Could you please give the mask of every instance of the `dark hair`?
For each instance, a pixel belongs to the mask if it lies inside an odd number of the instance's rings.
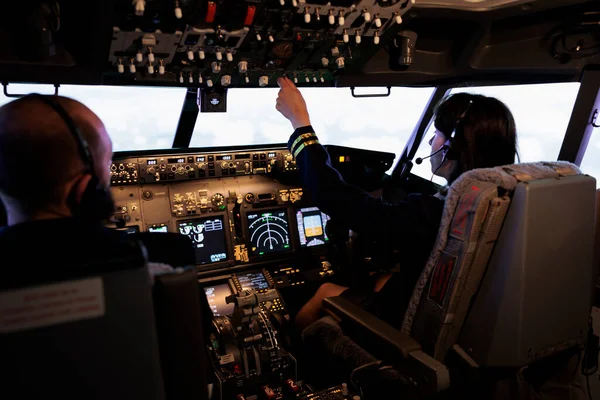
[[[455,128],[454,137],[446,158],[458,161],[458,165],[449,180],[449,184],[464,172],[474,169],[494,167],[504,165],[513,164],[518,157],[516,130],[515,122],[512,113],[504,103],[495,98],[477,94],[457,93],[444,98],[436,107],[434,125],[448,140]]]

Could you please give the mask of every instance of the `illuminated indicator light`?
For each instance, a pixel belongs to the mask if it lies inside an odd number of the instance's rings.
[[[215,15],[216,13],[216,3],[212,1],[211,0],[208,4],[208,8],[205,20],[207,23],[211,23],[214,22]]]

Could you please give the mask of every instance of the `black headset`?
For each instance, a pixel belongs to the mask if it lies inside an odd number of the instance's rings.
[[[469,100],[469,101],[464,111],[460,114],[450,135],[450,136],[444,144],[442,148],[445,148],[443,155],[444,156],[441,164],[446,160],[458,160],[460,152],[460,149],[456,149],[455,139],[458,131],[464,136],[464,128],[463,126],[465,118],[473,103],[473,100]]]
[[[67,126],[77,145],[80,155],[85,167],[85,173],[89,173],[92,177],[81,198],[80,202],[75,202],[74,192],[70,194],[68,204],[74,216],[87,219],[102,220],[108,218],[114,211],[114,203],[110,190],[101,184],[94,168],[95,164],[88,143],[85,139],[73,120],[63,106],[62,106],[50,96],[34,93],[27,96],[35,97],[53,109],[61,118]]]
[[[459,117],[456,122],[454,127],[449,137],[443,145],[437,150],[429,155],[425,157],[419,157],[415,159],[416,164],[421,164],[425,159],[430,158],[439,153],[439,152],[443,152],[443,156],[441,162],[434,172],[434,175],[441,166],[447,160],[454,160],[458,159],[460,151],[452,148],[455,147],[454,141],[460,126],[460,130],[464,134],[462,125],[466,115],[470,108],[473,102],[471,99],[469,102],[463,113]]]

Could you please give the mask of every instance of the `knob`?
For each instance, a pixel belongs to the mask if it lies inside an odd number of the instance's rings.
[[[217,73],[221,71],[221,64],[215,61],[211,64],[213,74],[214,73]]]
[[[287,379],[285,382],[286,387],[289,392],[292,393],[296,393],[300,391],[300,387],[291,379]]]
[[[231,76],[229,75],[225,75],[221,77],[221,85],[225,87],[230,85],[231,83]]]
[[[347,383],[342,383],[341,386],[341,392],[342,396],[347,396],[348,394],[348,392]]]
[[[205,52],[203,50],[199,50],[198,52],[198,56],[200,60],[206,59],[205,58]]]
[[[331,50],[332,57],[333,55],[334,57],[339,55],[339,50],[337,46],[334,46]]]
[[[325,57],[322,57],[321,62],[324,67],[327,67],[329,63],[329,59]]]
[[[220,61],[222,60],[222,55],[221,51],[216,51],[215,56],[216,54],[216,59]]]
[[[221,194],[220,193],[216,193],[216,194],[212,196],[211,201],[214,206],[219,207],[223,206],[225,201],[225,197]]]
[[[187,55],[187,56],[189,60],[193,60],[194,58],[194,54],[192,50],[188,50]]]
[[[268,76],[261,76],[259,79],[259,86],[262,87],[267,86],[269,82],[269,80]]]
[[[212,87],[213,85],[212,79],[208,78],[210,79],[207,79],[206,83],[208,87]]]
[[[147,69],[149,74],[154,74],[154,69],[153,65],[149,64],[151,65],[148,65]]]
[[[336,62],[337,66],[339,69],[344,68],[345,64],[345,62],[344,57],[340,57],[336,59]]]
[[[366,9],[363,14],[363,19],[364,17],[365,22],[369,22],[371,19],[371,15]]]
[[[262,389],[264,396],[265,399],[267,400],[271,400],[276,398],[277,396],[275,392],[268,386],[263,386]]]
[[[335,15],[334,17],[333,13],[331,9],[328,15],[328,21],[330,25],[333,25],[335,22]]]
[[[226,58],[228,62],[232,62],[233,60],[233,54],[231,52],[227,52],[226,54]]]
[[[246,61],[240,61],[238,64],[238,69],[240,73],[246,73],[248,68],[248,62]]]

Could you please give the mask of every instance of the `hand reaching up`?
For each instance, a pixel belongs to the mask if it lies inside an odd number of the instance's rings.
[[[277,82],[281,89],[280,90],[276,102],[276,109],[286,118],[290,121],[294,129],[311,124],[306,104],[301,93],[292,81],[286,77],[280,77]]]

